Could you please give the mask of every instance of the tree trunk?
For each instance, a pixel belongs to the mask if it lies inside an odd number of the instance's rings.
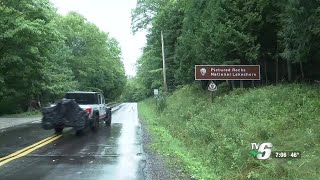
[[[234,80],[231,80],[232,90],[236,89],[235,88]]]
[[[38,93],[37,97],[37,101],[39,109],[41,109],[42,106],[41,105],[40,95]]]
[[[276,57],[276,84],[278,84],[279,78],[279,63],[278,54]]]
[[[300,71],[301,73],[302,79],[303,81],[305,76],[304,75],[303,64],[301,60],[300,61]]]
[[[240,88],[243,88],[243,80],[240,80]]]
[[[291,62],[290,64],[289,60],[287,60],[287,64],[288,76],[288,80],[289,82],[292,81],[292,71]]]
[[[264,64],[264,68],[265,76],[266,84],[268,84],[268,79],[267,66],[267,61],[265,57]]]
[[[226,80],[226,82],[229,88],[230,88],[229,80]],[[231,88],[232,88],[232,87],[231,86]]]

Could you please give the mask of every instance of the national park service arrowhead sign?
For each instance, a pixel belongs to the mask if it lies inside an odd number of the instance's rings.
[[[211,82],[208,87],[208,90],[212,92],[217,90],[217,87],[215,83],[213,82]]]

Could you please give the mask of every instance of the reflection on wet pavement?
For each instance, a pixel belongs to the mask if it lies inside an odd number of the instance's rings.
[[[79,137],[75,136],[72,130],[64,132],[63,137],[54,142],[43,147],[26,156],[13,161],[0,167],[0,177],[7,179],[66,179],[70,180],[75,179],[113,179],[117,180],[144,179],[142,169],[144,165],[143,155],[141,141],[141,127],[138,118],[136,103],[128,103],[123,105],[119,110],[114,112],[113,114],[111,127],[106,127],[103,123],[97,132],[88,132],[84,135]],[[34,128],[21,128],[21,131],[30,136],[29,140],[38,139],[37,133],[32,132]],[[14,139],[16,131],[10,132],[10,138]],[[0,148],[1,152],[6,149],[1,143]],[[48,132],[44,130],[35,128],[39,132]],[[10,144],[10,140],[6,139],[6,144]],[[14,145],[8,146],[15,150]],[[4,136],[1,132],[0,139]],[[32,127],[34,124],[28,125]]]

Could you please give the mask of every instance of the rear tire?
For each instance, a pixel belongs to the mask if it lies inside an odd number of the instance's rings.
[[[76,136],[82,136],[84,134],[84,130],[76,130]]]
[[[94,131],[98,130],[99,126],[99,116],[97,115],[96,114],[94,118],[93,119],[93,120],[92,124],[91,129]]]
[[[112,116],[110,112],[106,120],[105,121],[106,126],[111,126],[111,116]]]
[[[57,134],[61,134],[64,128],[62,127],[56,127],[55,130],[56,135]]]

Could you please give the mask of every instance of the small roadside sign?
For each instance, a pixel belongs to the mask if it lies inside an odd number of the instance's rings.
[[[217,90],[217,87],[215,83],[213,82],[211,82],[208,87],[208,90],[212,92]]]
[[[215,83],[211,81],[208,87],[208,89],[211,93],[211,101],[213,104],[213,97],[214,91],[217,91],[217,87]]]
[[[159,94],[159,90],[158,89],[154,89],[154,96],[158,96]]]

